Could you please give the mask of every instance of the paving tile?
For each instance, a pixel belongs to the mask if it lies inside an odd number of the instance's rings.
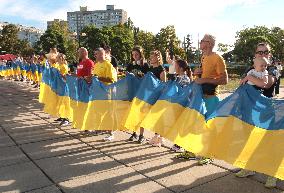
[[[226,176],[196,187],[184,192],[185,193],[278,193],[282,192],[281,190],[277,189],[273,189],[271,190],[264,187],[264,184],[258,182],[253,180],[247,179],[236,178],[232,173],[231,175]],[[196,179],[199,180],[203,180],[201,179]]]
[[[0,148],[5,147],[17,145],[11,140],[11,138],[7,136],[0,136]]]
[[[5,128],[5,131],[10,134],[20,133],[24,133],[37,130],[40,131],[47,129],[52,129],[56,130],[54,126],[48,124],[34,125],[24,125],[20,124],[18,125],[17,125],[13,127]]]
[[[22,151],[16,146],[12,146],[10,147],[6,147],[0,148],[0,167],[17,163],[26,162],[30,160],[22,153]]]
[[[51,139],[55,139],[69,136],[69,134],[56,128],[52,127],[44,127],[41,129],[36,129],[32,128],[26,129],[21,129],[21,131],[19,132],[14,132],[10,134],[13,139],[19,144],[41,141]]]
[[[87,151],[81,152],[65,155],[49,158],[44,159],[36,160],[36,163],[56,182],[66,181],[67,180],[96,173],[99,174],[111,170],[115,171],[119,168],[123,166],[114,160],[104,155],[96,150],[89,150]]]
[[[159,192],[168,193],[172,192],[168,190],[162,186],[154,182],[140,174],[136,172],[132,169],[128,167],[122,167],[115,170],[112,170],[100,173],[82,177],[59,183],[63,190],[68,193],[95,193],[100,192],[115,193],[119,192],[132,193],[140,192],[147,193],[159,191]]]
[[[256,172],[256,174],[252,176],[249,177],[250,179],[255,180],[261,183],[265,184],[268,177],[269,176],[261,173]],[[278,179],[277,182],[277,187],[282,190],[284,191],[284,181]]]
[[[222,160],[218,160],[214,159],[213,164],[214,162],[214,165],[218,166],[231,171],[234,172],[236,172],[240,170],[240,169]]]
[[[27,193],[61,193],[61,191],[54,185],[52,186],[50,186],[41,188],[26,192]]]
[[[26,153],[33,159],[38,159],[46,157],[51,157],[70,153],[85,150],[92,148],[90,147],[76,139],[71,138],[69,137],[65,137],[67,138],[63,138],[57,139],[44,141],[33,143],[25,144],[21,145],[21,146]]]
[[[187,161],[174,159],[164,158],[163,159],[159,159],[149,162],[142,164],[131,166],[136,170],[167,187],[172,189],[177,192],[183,191],[190,188],[194,187],[212,180],[230,174],[228,171],[210,164],[202,166],[198,166],[197,161],[193,160]]]
[[[0,191],[1,193],[8,192],[22,192],[46,186],[49,186],[53,184],[44,175],[33,163],[29,162],[27,163],[19,164],[0,168]]]

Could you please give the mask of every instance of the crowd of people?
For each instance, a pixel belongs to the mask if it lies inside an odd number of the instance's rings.
[[[169,80],[175,81],[182,87],[194,82],[201,85],[206,108],[207,112],[206,115],[212,113],[220,101],[218,89],[218,85],[224,85],[228,83],[228,75],[225,62],[221,56],[213,51],[215,44],[215,37],[206,33],[200,42],[200,48],[202,52],[201,62],[200,66],[192,71],[187,62],[178,56],[171,56],[168,51],[166,54],[166,60],[169,65],[169,69],[164,69],[162,53],[158,50],[151,51],[149,61],[145,58],[142,47],[136,45],[132,50],[132,61],[125,67],[125,72],[130,73],[138,77],[143,77],[146,73],[151,72],[159,80],[165,82]],[[41,78],[41,73],[47,65],[58,69],[63,77],[68,74],[80,78],[85,79],[87,83],[91,84],[92,77],[96,77],[103,83],[107,85],[118,81],[118,74],[123,73],[118,68],[118,63],[115,57],[111,55],[111,48],[105,45],[100,48],[95,49],[93,53],[95,59],[94,61],[89,58],[89,53],[87,49],[82,47],[78,49],[78,54],[79,62],[75,68],[68,66],[65,55],[58,52],[56,48],[51,48],[48,54],[33,55],[26,58],[19,57],[13,61],[0,61],[0,66],[5,66],[9,67],[4,74],[0,74],[7,79],[13,79],[16,81],[22,81],[35,86],[33,87],[39,87]],[[253,86],[266,97],[270,98],[279,94],[279,89],[281,73],[282,69],[281,62],[271,60],[270,46],[266,43],[260,43],[256,45],[255,56],[252,67],[246,72],[245,76],[241,79],[240,84],[249,84]],[[186,151],[175,143],[171,149],[175,152],[180,153],[175,157],[185,159],[197,159],[193,153]],[[147,141],[144,135],[144,128],[140,127],[139,133],[133,132],[128,141],[136,141],[141,144]],[[147,142],[155,146],[161,146],[164,138],[157,133]],[[235,175],[238,177],[246,177],[255,173],[252,171],[242,170]],[[199,157],[197,162],[201,165],[211,163],[212,159],[204,157]],[[275,187],[277,178],[269,177],[265,187]],[[59,118],[54,121],[60,121],[60,126],[65,126],[69,124],[69,120],[65,118]],[[115,131],[111,131],[105,138],[106,141],[112,141],[115,136]],[[14,63],[19,65],[12,66]]]

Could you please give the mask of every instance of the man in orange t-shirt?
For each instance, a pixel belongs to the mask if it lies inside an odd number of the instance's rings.
[[[217,105],[219,101],[218,94],[218,85],[224,85],[228,83],[228,76],[224,60],[221,56],[216,53],[212,51],[214,47],[215,43],[215,37],[206,33],[200,43],[200,49],[202,50],[201,67],[195,70],[193,74],[201,76],[194,81],[198,84],[201,84],[206,107],[207,111],[206,116],[210,115]]]
[[[207,111],[205,116],[208,117],[216,108],[220,100],[217,95],[218,93],[218,85],[224,85],[228,83],[228,76],[225,63],[221,56],[212,51],[215,45],[215,37],[206,33],[200,43],[200,47],[202,51],[201,68],[199,68],[194,71],[194,75],[199,75],[200,78],[197,78],[195,81],[196,83],[201,85],[203,92],[203,96],[205,103],[206,109]],[[202,157],[198,162],[199,165],[207,164],[212,162],[212,159],[204,157]]]

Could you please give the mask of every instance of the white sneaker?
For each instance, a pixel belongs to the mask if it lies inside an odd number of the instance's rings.
[[[70,122],[67,120],[63,120],[60,124],[60,126],[65,126],[69,125]]]
[[[185,149],[181,148],[178,149],[174,152],[178,153],[182,153],[185,152]]]
[[[179,148],[177,145],[173,145],[171,148],[172,151],[176,152]]]
[[[109,135],[105,137],[104,140],[105,141],[111,141],[115,138],[114,137],[113,135]]]

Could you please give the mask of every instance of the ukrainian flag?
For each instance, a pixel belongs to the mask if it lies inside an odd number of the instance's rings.
[[[14,62],[12,62],[12,66],[11,71],[12,69],[11,73],[12,72],[11,74],[12,76],[16,76],[17,74],[17,69],[18,67],[16,63]]]
[[[202,136],[207,130],[205,119],[205,115],[206,111],[204,103],[202,96],[202,91],[200,86],[193,83],[183,88],[175,82],[167,82],[163,92],[157,101],[152,107],[140,126],[159,134],[164,137],[188,150],[199,154],[203,154],[203,148],[201,148],[200,144],[202,140]]]
[[[24,63],[20,63],[19,65],[20,69],[20,74],[24,77],[28,76],[27,75],[26,70],[26,65]]]
[[[68,118],[72,121],[73,127],[78,128],[82,127],[86,110],[88,105],[89,99],[89,94],[88,85],[85,80],[70,76],[66,76],[66,83],[59,71],[55,68],[51,68],[47,67],[43,72],[42,81],[40,85],[40,90],[39,101],[44,104],[44,111],[56,117]]]
[[[134,96],[134,91],[139,81],[134,76],[129,75],[124,79],[110,85],[106,85],[100,82],[97,78],[93,78],[92,83],[90,85],[83,79],[71,76],[66,76],[66,84],[64,81],[58,70],[54,68],[49,68],[44,71],[41,86],[39,101],[45,104],[44,111],[52,115],[70,119],[72,121],[73,127],[83,130],[124,130],[123,119]]]
[[[164,137],[190,151],[199,155],[211,157],[227,161],[235,166],[264,173],[284,180],[283,162],[284,146],[284,101],[280,101],[269,99],[263,96],[250,85],[244,85],[239,88],[231,95],[222,101],[206,121],[205,116],[206,110],[202,96],[202,90],[200,86],[193,83],[183,88],[174,82],[163,83],[158,80],[150,73],[140,79],[130,75],[123,79],[111,85],[105,85],[94,78],[91,85],[87,84],[85,80],[67,75],[66,83],[57,69],[48,68],[44,70],[40,91],[40,101],[45,104],[44,110],[52,115],[68,118],[73,122],[73,126],[82,130],[121,130],[125,128],[134,131],[141,126],[152,131],[160,134]]]
[[[6,66],[2,65],[0,67],[0,76],[5,77],[6,75]]]
[[[26,67],[27,77],[29,80],[32,80],[32,69],[31,64],[27,63]]]
[[[38,76],[38,82],[41,82],[42,78],[42,73],[44,69],[44,66],[40,64],[37,64]]]
[[[40,86],[40,90],[39,101],[40,102],[44,104],[44,111],[49,114],[53,116],[58,116],[58,111],[57,104],[59,100],[59,98],[65,95],[65,85],[66,85],[64,81],[60,75],[57,69],[52,68],[48,68],[43,75],[42,82]]]
[[[81,128],[81,130],[125,130],[124,124],[125,120],[125,115],[128,111],[128,109],[134,96],[135,96],[135,92],[140,85],[140,81],[132,75],[128,74],[125,78],[120,80],[119,81],[109,85],[105,85],[96,78],[93,78],[92,83],[89,90],[90,101],[87,108],[84,119],[84,123]]]
[[[210,139],[209,141],[208,156],[212,156],[216,158],[224,160],[238,167],[260,172],[276,177],[283,180],[284,178],[284,118],[283,114],[284,110],[284,100],[275,100],[267,98],[260,94],[256,89],[247,84],[240,87],[231,95],[222,101],[216,110],[211,115],[208,120],[209,135],[205,139]]]
[[[141,77],[141,82],[136,92],[135,96],[132,101],[129,109],[125,116],[124,121],[125,119],[124,127],[131,131],[135,131],[138,130],[141,126],[141,124],[144,119],[149,112],[152,107],[156,102],[160,96],[163,91],[165,84],[159,80],[151,73],[147,73],[142,79]]]
[[[13,71],[11,66],[7,66],[6,71],[6,76],[12,76],[13,75]]]
[[[69,118],[72,122],[72,126],[75,128],[81,129],[82,125],[83,125],[84,119],[88,105],[89,101],[89,86],[85,80],[83,79],[71,76],[67,76],[66,78],[67,86],[67,96],[65,97],[61,100],[60,111],[60,116]]]

